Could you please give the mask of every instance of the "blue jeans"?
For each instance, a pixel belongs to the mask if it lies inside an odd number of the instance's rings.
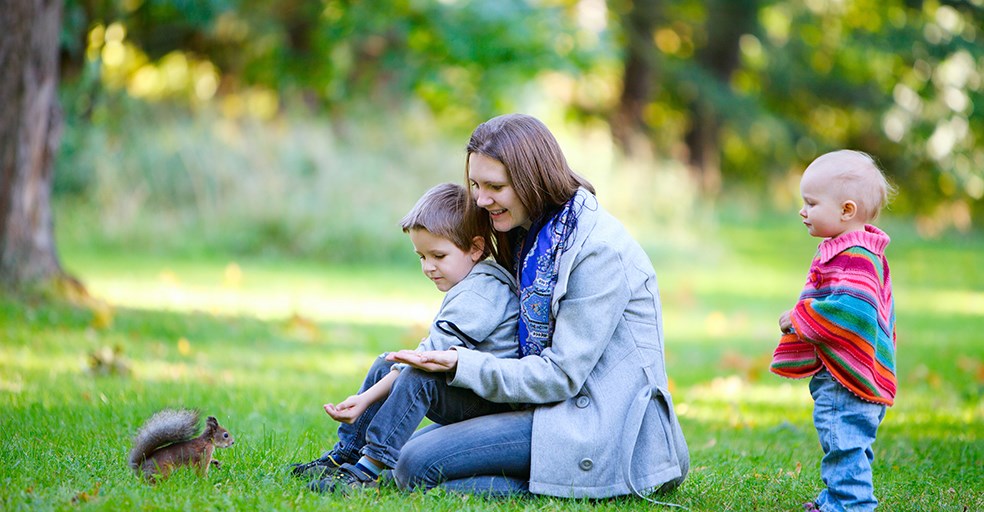
[[[450,424],[485,415],[512,410],[509,405],[487,401],[469,390],[448,386],[445,373],[430,373],[406,367],[395,380],[388,396],[367,409],[352,425],[342,423],[338,430],[339,441],[336,445],[336,453],[348,459],[356,452],[374,459],[391,468],[396,465],[403,447],[425,417],[439,424]],[[394,364],[380,356],[372,365],[360,391],[367,389],[388,374]]]
[[[886,412],[886,406],[862,400],[833,378],[825,368],[811,378],[810,390],[815,403],[814,412],[814,422],[824,454],[821,463],[821,475],[826,487],[815,500],[821,511],[863,511],[874,510],[878,503],[873,493],[872,472],[871,466],[874,456],[871,446],[875,440],[877,430]]]
[[[485,416],[444,426],[432,425],[418,431],[407,443],[393,473],[399,487],[406,490],[426,490],[437,487],[454,492],[480,494],[496,497],[528,494],[531,462],[531,448],[533,409],[528,409]]]

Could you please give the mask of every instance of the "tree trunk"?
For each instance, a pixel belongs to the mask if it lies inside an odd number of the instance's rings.
[[[691,101],[688,107],[691,122],[690,127],[685,135],[684,140],[688,150],[688,164],[698,189],[707,196],[715,196],[720,190],[722,183],[720,167],[720,153],[718,115],[713,104],[701,96]]]
[[[708,3],[708,19],[706,28],[707,44],[697,53],[697,61],[714,80],[714,84],[698,86],[699,94],[689,105],[691,125],[685,139],[689,152],[689,163],[700,189],[707,194],[714,195],[719,191],[722,183],[720,164],[720,143],[719,139],[720,119],[717,108],[707,88],[712,87],[725,91],[730,90],[731,76],[740,63],[739,42],[741,36],[754,30],[757,18],[758,0],[717,0]]]
[[[653,33],[657,25],[660,13],[658,0],[633,1],[628,12],[622,17],[626,40],[622,91],[618,107],[610,123],[615,143],[627,154],[634,154],[649,146],[648,126],[644,118],[644,111],[653,94],[653,86],[656,70],[653,64],[655,55],[657,51],[653,42]]]
[[[59,262],[55,245],[50,203],[53,173],[53,160],[58,146],[61,127],[61,113],[57,99],[58,73],[58,51],[62,6],[62,0],[5,0],[0,11],[0,137],[0,285],[5,290],[17,291],[52,282],[75,281],[64,273]]]

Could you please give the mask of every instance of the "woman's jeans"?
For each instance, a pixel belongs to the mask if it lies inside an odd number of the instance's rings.
[[[821,476],[826,486],[816,499],[816,503],[822,511],[861,511],[874,510],[878,502],[874,496],[871,465],[874,457],[871,446],[875,440],[877,430],[886,412],[886,406],[861,400],[843,385],[836,381],[825,368],[812,377],[809,387],[815,403],[814,412],[814,422],[824,454],[821,463]]]
[[[533,409],[528,409],[484,416],[444,426],[431,425],[417,432],[404,447],[393,474],[398,485],[405,490],[426,490],[439,486],[448,491],[496,496],[527,494],[531,462],[531,448]]]
[[[509,405],[491,402],[481,398],[468,389],[451,387],[447,383],[447,376],[443,373],[430,373],[407,367],[403,369],[393,384],[388,396],[370,407],[352,424],[342,423],[337,431],[339,439],[334,451],[345,461],[355,461],[359,453],[381,462],[388,467],[395,467],[404,446],[425,417],[439,424],[450,424],[485,415],[512,410]],[[361,388],[360,393],[366,390],[389,373],[393,365],[381,356],[372,365]]]

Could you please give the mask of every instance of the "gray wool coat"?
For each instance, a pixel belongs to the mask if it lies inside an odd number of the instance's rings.
[[[470,389],[491,401],[535,404],[532,434],[530,492],[563,497],[600,498],[674,487],[684,480],[690,466],[688,449],[667,388],[660,300],[655,272],[646,253],[615,218],[602,209],[593,195],[581,188],[585,205],[579,216],[574,242],[561,257],[559,276],[552,299],[555,328],[551,346],[538,355],[517,359],[498,359],[490,354],[459,348],[457,368],[450,384]]]

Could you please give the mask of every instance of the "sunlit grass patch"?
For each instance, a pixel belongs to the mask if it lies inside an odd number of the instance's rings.
[[[403,325],[418,323],[428,324],[442,297],[428,282],[413,271],[413,254],[408,250],[407,263],[391,268],[332,264],[324,262],[285,262],[281,260],[254,260],[243,262],[219,258],[199,258],[195,262],[137,255],[113,255],[111,261],[105,261],[106,255],[83,252],[73,262],[74,267],[86,269],[85,279],[91,293],[111,303],[139,309],[205,313],[228,316],[243,315],[267,320],[292,318],[351,323]]]

